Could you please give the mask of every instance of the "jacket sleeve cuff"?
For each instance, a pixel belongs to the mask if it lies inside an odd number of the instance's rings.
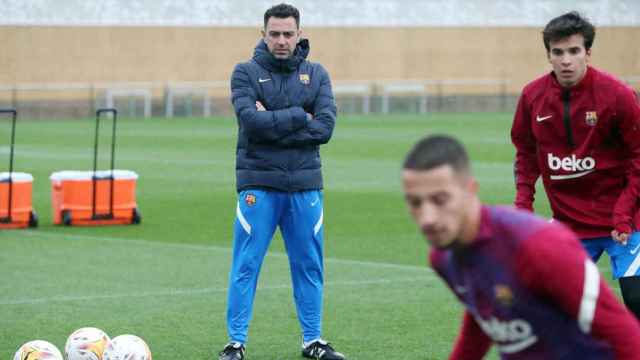
[[[531,202],[525,202],[518,200],[517,199],[514,203],[514,205],[517,209],[524,210],[531,212],[534,212],[533,205]]]
[[[305,127],[308,121],[307,113],[305,112],[303,108],[299,107],[294,107],[290,109],[291,117],[291,121],[292,131],[295,131],[301,128]]]
[[[622,233],[631,234],[632,232],[632,227],[627,223],[619,223],[615,225],[615,229],[618,233]]]
[[[534,212],[532,207],[530,206],[521,206],[517,204],[515,204],[515,206],[517,209],[526,211],[530,212]]]

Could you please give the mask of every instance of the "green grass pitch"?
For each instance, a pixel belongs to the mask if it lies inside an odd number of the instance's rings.
[[[30,172],[34,177],[34,206],[41,220],[38,229],[0,231],[0,359],[10,359],[20,344],[35,339],[49,340],[62,350],[68,334],[82,326],[100,327],[113,337],[130,332],[146,339],[156,360],[213,359],[227,340],[225,326],[226,285],[230,260],[231,233],[236,201],[234,183],[236,124],[233,118],[187,119],[122,119],[118,124],[116,167],[138,172],[137,198],[143,221],[140,226],[68,227],[52,225],[49,175],[55,171],[92,169],[93,120],[58,121],[23,121],[18,123],[15,154],[15,171]],[[510,114],[435,114],[423,116],[340,116],[331,142],[322,148],[325,182],[325,242],[326,284],[323,322],[324,336],[352,360],[390,359],[401,353],[404,359],[445,359],[458,330],[461,307],[425,264],[427,247],[405,209],[400,184],[400,167],[404,155],[417,139],[429,133],[447,133],[457,136],[468,146],[484,203],[510,204],[514,196],[512,168],[513,150],[509,140]],[[301,339],[292,299],[287,259],[280,236],[275,237],[263,267],[249,334],[248,360],[299,359]],[[0,140],[0,169],[5,170],[9,152],[6,140]],[[99,150],[108,155],[109,130],[106,126]],[[539,191],[538,211],[548,215],[548,204]],[[8,122],[0,123],[0,139],[9,139]],[[107,168],[108,157],[100,156],[100,168]],[[608,265],[602,261],[599,268],[608,274]]]

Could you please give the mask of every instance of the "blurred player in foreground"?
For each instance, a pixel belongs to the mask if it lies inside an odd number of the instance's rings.
[[[610,256],[613,276],[618,279],[625,304],[640,320],[640,241],[638,209],[638,199],[640,195],[640,107],[633,89],[608,74],[588,65],[595,36],[595,27],[577,13],[571,12],[550,20],[543,32],[543,40],[552,71],[528,84],[523,90],[514,118],[511,135],[516,151],[515,168],[516,196],[515,207],[532,211],[536,181],[541,176],[553,213],[553,218],[565,224],[575,231],[593,260],[597,261],[605,250]]]
[[[493,342],[503,359],[619,359],[638,359],[640,348],[640,325],[633,316],[618,300],[604,281],[572,231],[558,223],[550,223],[528,212],[509,208],[482,205],[478,196],[478,184],[471,173],[467,152],[458,141],[449,136],[426,137],[416,144],[405,159],[402,178],[406,201],[413,218],[431,245],[430,260],[433,267],[466,308],[461,329],[450,360],[482,359]]]

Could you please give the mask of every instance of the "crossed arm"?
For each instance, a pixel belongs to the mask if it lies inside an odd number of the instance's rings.
[[[320,87],[313,104],[312,113],[308,113],[301,106],[293,106],[278,110],[269,110],[258,99],[257,93],[251,85],[249,76],[240,64],[233,72],[231,83],[232,91],[232,100],[240,126],[248,133],[251,142],[271,144],[275,146],[290,147],[300,147],[323,144],[329,141],[335,125],[336,109],[331,88],[329,77],[325,70],[320,68],[319,75],[321,79]]]

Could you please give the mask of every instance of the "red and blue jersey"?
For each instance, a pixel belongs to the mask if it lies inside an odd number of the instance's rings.
[[[462,250],[447,250],[432,249],[430,259],[433,267],[444,280],[466,308],[461,331],[450,359],[482,359],[491,345],[495,344],[503,359],[600,359],[640,359],[640,324],[617,299],[605,282],[573,233],[561,224],[548,222],[527,212],[503,207],[482,207],[480,229],[472,244]]]

